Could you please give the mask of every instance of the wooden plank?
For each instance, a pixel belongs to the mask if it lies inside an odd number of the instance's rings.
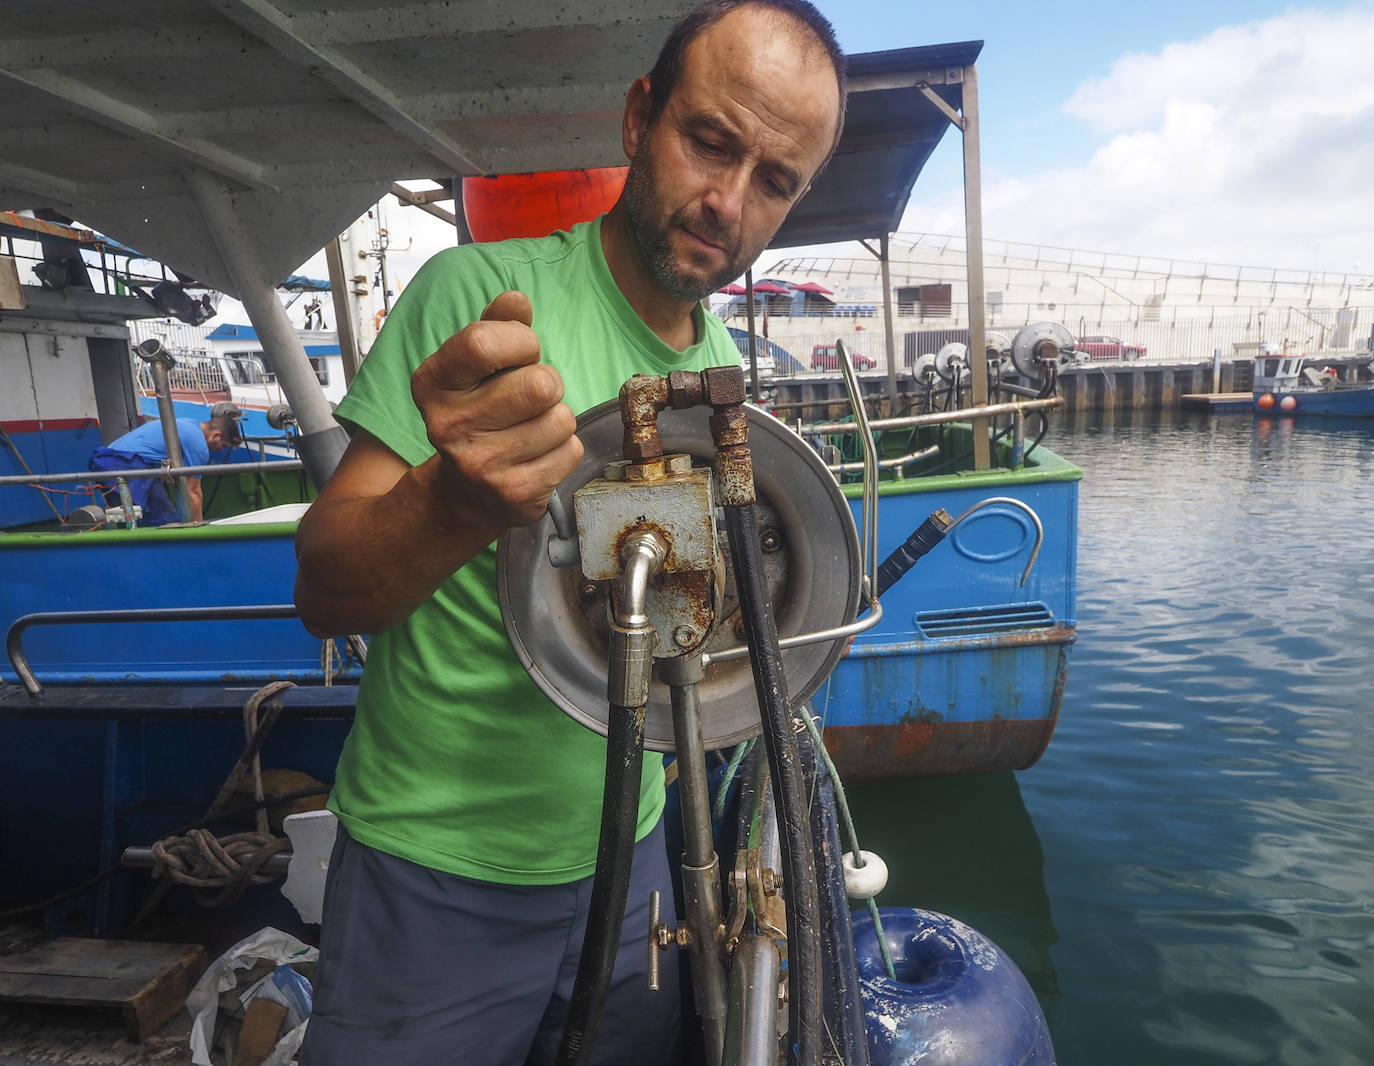
[[[70,1006],[117,1007],[123,1012],[130,1039],[139,1043],[183,1007],[186,995],[206,967],[205,950],[198,945],[73,938],[61,938],[0,959],[0,1000]]]

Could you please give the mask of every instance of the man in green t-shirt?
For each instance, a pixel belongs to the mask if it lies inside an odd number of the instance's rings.
[[[435,256],[405,290],[337,414],[354,431],[340,466],[299,526],[296,602],[307,628],[319,635],[366,631],[374,636],[331,801],[340,829],[328,876],[315,1004],[301,1066],[545,1062],[558,1044],[579,949],[596,855],[606,742],[555,708],[525,675],[506,640],[495,592],[495,542],[503,531],[539,520],[553,491],[582,458],[573,414],[615,395],[628,376],[739,362],[733,342],[700,301],[750,266],[833,150],[843,123],[843,60],[828,23],[805,0],[716,0],[688,15],[669,38],[652,72],[629,87],[622,128],[630,169],[624,193],[608,215],[547,238],[458,247]],[[594,1062],[668,1062],[675,1030],[676,995],[647,993],[644,975],[647,892],[669,892],[661,835],[662,766],[645,758],[629,910]]]

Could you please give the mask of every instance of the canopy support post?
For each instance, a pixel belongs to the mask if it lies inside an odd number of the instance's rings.
[[[184,177],[268,357],[302,433],[297,447],[309,477],[317,490],[323,487],[341,459],[348,442],[347,434],[334,418],[302,344],[277,296],[274,283],[254,252],[249,236],[234,203],[232,189],[197,167],[185,170]]]
[[[981,204],[981,172],[976,65],[964,67],[962,88],[964,188],[965,196],[966,257],[969,327],[968,357],[972,381],[972,401],[974,407],[986,407],[989,399],[987,364]],[[974,470],[988,470],[991,466],[991,453],[989,436],[990,422],[985,418],[974,418],[973,424]]]

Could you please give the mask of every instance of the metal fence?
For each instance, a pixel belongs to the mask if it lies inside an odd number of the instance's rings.
[[[1370,350],[1374,308],[1350,308],[1312,313],[1299,308],[1268,309],[1262,311],[1197,315],[1172,314],[1166,308],[1160,318],[1094,319],[1082,314],[1070,322],[1042,313],[1036,318],[1009,321],[1001,314],[986,327],[1011,339],[1028,322],[1059,320],[1077,337],[1105,336],[1145,349],[1144,361],[1157,363],[1210,361],[1219,350],[1223,359],[1243,359],[1256,355],[1263,343],[1277,350],[1316,356],[1357,356]],[[887,370],[886,330],[881,316],[863,319],[770,318],[768,337],[777,375],[834,373],[834,367],[814,354],[841,339],[861,370]],[[946,342],[968,342],[967,320],[956,313],[945,319],[895,318],[895,359],[898,370],[910,367],[920,355],[937,352]],[[1080,355],[1081,361],[1101,361],[1099,356]],[[731,318],[728,325],[743,326]]]

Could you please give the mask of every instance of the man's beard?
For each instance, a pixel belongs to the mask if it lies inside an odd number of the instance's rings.
[[[648,154],[648,132],[630,166],[625,189],[626,214],[634,242],[641,259],[659,285],[673,297],[686,301],[697,301],[703,299],[740,275],[757,254],[747,256],[741,251],[738,237],[700,216],[680,210],[661,220],[661,203]],[[726,260],[721,268],[704,277],[685,273],[672,246],[671,235],[680,227],[725,250]]]

